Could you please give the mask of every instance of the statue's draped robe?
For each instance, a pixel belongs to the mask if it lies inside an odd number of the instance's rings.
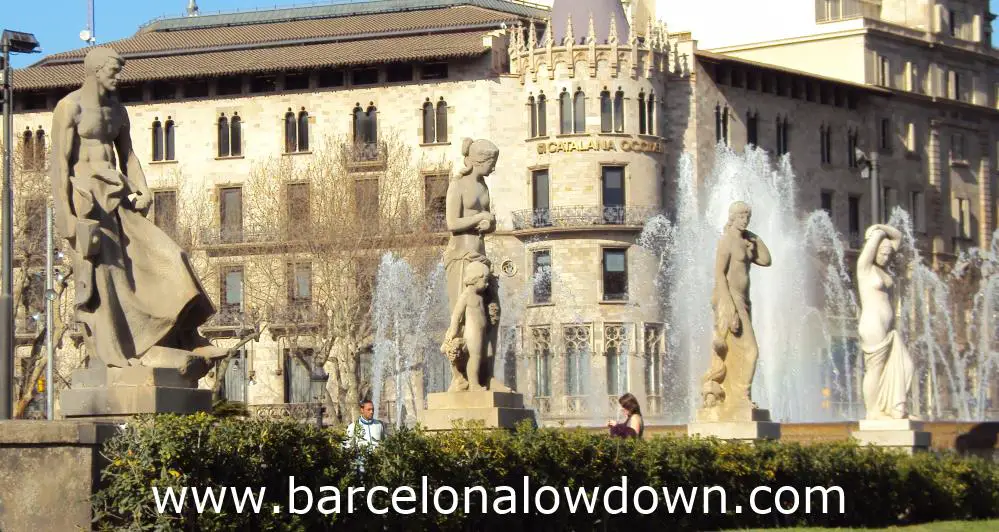
[[[868,418],[884,418],[903,419],[907,417],[907,399],[914,371],[914,365],[906,347],[895,330],[891,330],[879,344],[872,346],[862,345],[866,371],[878,375],[878,385],[876,398],[865,398]]]
[[[108,365],[123,367],[155,345],[192,350],[197,327],[205,322],[216,311],[194,272],[184,251],[165,233],[142,214],[131,209],[128,186],[106,183],[95,176],[98,172],[114,174],[113,161],[90,161],[85,150],[94,148],[98,139],[85,139],[87,131],[81,131],[81,153],[71,162],[70,183],[53,182],[57,186],[65,186],[66,194],[55,194],[56,210],[63,233],[73,243],[76,318],[89,329],[86,334],[89,349]],[[90,257],[83,256],[88,246],[93,250]]]

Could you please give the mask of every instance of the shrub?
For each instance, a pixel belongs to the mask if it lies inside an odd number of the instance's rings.
[[[266,530],[392,529],[491,530],[542,529],[609,530],[706,529],[809,525],[841,526],[906,524],[933,520],[982,518],[999,516],[999,465],[979,459],[926,453],[912,457],[848,443],[803,445],[767,442],[751,445],[692,438],[656,438],[646,441],[613,439],[579,430],[537,429],[525,424],[512,432],[462,429],[433,434],[415,430],[399,430],[373,451],[344,448],[342,432],[289,422],[251,421],[198,415],[184,417],[162,416],[137,418],[104,446],[108,464],[103,473],[103,486],[93,499],[98,525],[105,529]],[[231,498],[227,498],[220,513],[209,510],[199,514],[189,498],[183,514],[159,514],[153,502],[153,488],[184,487],[265,488],[263,511],[237,513]],[[372,497],[376,507],[391,509],[391,489],[411,485],[419,498],[425,475],[430,495],[439,486],[452,486],[458,494],[457,511],[448,515],[421,511],[419,499],[412,515],[374,515],[366,510],[367,489],[385,485],[390,491]],[[710,513],[703,513],[701,493],[692,513],[667,514],[661,488],[723,487],[728,495],[727,513],[719,513],[720,497],[714,496]],[[749,495],[756,486],[796,488],[802,495],[797,513],[757,515],[749,509]],[[551,515],[524,513],[520,488],[526,475],[535,491],[543,485],[554,486],[562,495],[559,509]],[[840,486],[845,494],[845,513],[838,513],[838,500],[833,495],[830,514],[804,512],[806,488]],[[602,487],[595,513],[568,511],[564,490]],[[299,516],[288,513],[289,475],[313,492],[312,510]],[[627,476],[629,512],[611,515],[604,512],[602,491],[619,484]],[[659,512],[642,516],[633,506],[633,491],[644,484],[652,487],[659,493]],[[341,513],[324,514],[316,510],[321,486],[338,487]],[[516,488],[516,513],[501,515],[493,511],[504,491],[493,491],[498,485]],[[489,512],[482,513],[480,493],[471,492],[467,515],[464,487],[484,486]],[[350,486],[365,487],[366,491],[354,497],[355,513],[346,513]],[[760,501],[770,507],[774,496],[765,493]],[[452,497],[443,496],[442,505],[449,506]],[[780,500],[788,507],[792,501],[787,495]]]

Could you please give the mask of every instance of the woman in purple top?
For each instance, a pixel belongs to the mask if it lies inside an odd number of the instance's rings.
[[[625,417],[625,421],[621,423],[616,423],[612,420],[608,420],[607,425],[610,428],[610,435],[623,438],[636,437],[642,440],[644,432],[644,421],[641,413],[639,404],[635,396],[630,393],[626,393],[619,398],[622,413]]]

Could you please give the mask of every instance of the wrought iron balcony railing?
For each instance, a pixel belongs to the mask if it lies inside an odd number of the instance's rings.
[[[303,300],[289,303],[287,306],[276,308],[271,311],[270,320],[273,326],[313,326],[319,323],[322,313],[311,301]]]
[[[244,244],[267,243],[277,242],[281,240],[281,233],[275,230],[261,231],[250,231],[242,229],[213,227],[203,230],[200,235],[201,245],[206,246],[217,246],[231,244]]]
[[[601,206],[588,205],[590,206],[564,206],[541,209],[530,209],[511,212],[514,230],[542,228],[574,228],[590,226],[609,225],[642,226],[650,218],[661,212],[659,208],[652,206],[631,206],[627,205]]]
[[[204,327],[212,329],[239,329],[252,327],[251,318],[247,312],[239,308],[233,308],[223,307],[204,324]]]

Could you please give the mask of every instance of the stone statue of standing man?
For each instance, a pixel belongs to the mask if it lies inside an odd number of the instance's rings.
[[[895,303],[893,299],[893,279],[886,269],[901,243],[901,234],[898,229],[887,225],[877,224],[868,228],[865,235],[865,244],[858,258],[857,269],[857,281],[861,307],[858,330],[861,347],[864,354],[865,369],[863,381],[863,391],[867,419],[908,419],[907,401],[914,372],[914,365],[906,347],[895,328]]]
[[[121,56],[109,48],[93,48],[84,58],[85,78],[83,86],[60,100],[54,110],[50,172],[57,233],[69,241],[75,281],[75,318],[84,325],[85,344],[90,355],[110,367],[140,366],[175,369],[192,384],[207,373],[211,359],[226,355],[226,351],[212,346],[196,330],[216,311],[193,270],[183,249],[146,217],[153,198],[132,145],[128,113],[117,97],[118,79],[125,63]]]
[[[740,200],[730,204],[728,220],[718,245],[714,273],[715,284],[712,299],[714,322],[710,367],[704,377],[702,390],[703,404],[702,414],[711,420],[732,420],[743,417],[743,412],[750,413],[756,406],[751,399],[751,387],[758,357],[758,346],[753,326],[750,297],[750,269],[753,264],[765,267],[771,266],[771,254],[761,238],[747,229],[751,218],[751,207]]]

